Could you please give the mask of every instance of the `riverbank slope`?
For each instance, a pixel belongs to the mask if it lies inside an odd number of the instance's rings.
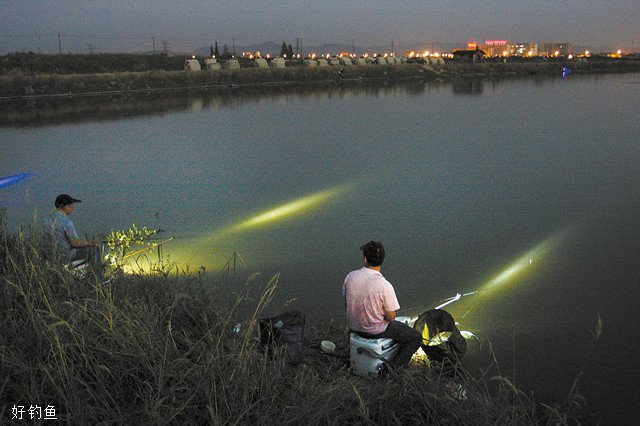
[[[57,55],[15,54],[0,57],[0,101],[28,99],[94,96],[159,92],[210,91],[242,86],[325,85],[343,85],[366,81],[387,81],[413,79],[453,79],[463,77],[501,77],[542,74],[559,74],[564,69],[577,73],[640,72],[640,60],[602,58],[573,60],[558,59],[541,61],[517,60],[471,63],[449,61],[438,64],[409,63],[394,65],[364,65],[313,67],[303,66],[301,62],[289,62],[285,68],[255,68],[250,61],[241,61],[241,68],[197,71],[183,71],[184,57],[164,57],[145,55]]]

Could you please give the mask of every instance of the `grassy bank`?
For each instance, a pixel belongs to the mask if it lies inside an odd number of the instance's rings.
[[[146,94],[156,91],[177,91],[212,90],[217,88],[242,85],[261,86],[344,84],[366,80],[381,81],[412,79],[457,78],[461,76],[499,76],[542,74],[559,74],[565,65],[578,73],[625,72],[640,71],[640,61],[604,59],[577,60],[521,61],[517,60],[486,62],[475,64],[470,63],[450,62],[435,67],[418,64],[350,66],[304,67],[298,62],[291,62],[285,69],[252,69],[250,61],[243,61],[240,69],[225,69],[214,71],[187,72],[181,69],[186,57],[165,57],[154,55],[57,55],[13,54],[0,57],[0,97],[6,100],[57,97],[129,94]]]
[[[193,91],[225,88],[231,85],[251,85],[255,86],[268,85],[280,86],[290,84],[337,84],[353,80],[372,79],[385,80],[418,77],[416,76],[437,75],[417,64],[409,64],[401,66],[374,66],[345,68],[341,73],[339,67],[295,67],[280,69],[268,69],[246,68],[196,72],[178,71],[159,71],[83,74],[40,74],[34,75],[26,74],[6,75],[0,76],[0,97],[29,97],[50,96],[67,97],[71,95],[81,96],[101,94],[114,94],[139,92],[143,94],[155,91]]]
[[[13,405],[55,406],[58,419],[70,424],[168,424],[511,424],[568,423],[572,420],[573,398],[556,407],[540,405],[513,387],[504,376],[472,378],[461,369],[451,376],[442,374],[438,366],[415,365],[408,371],[379,380],[360,379],[348,371],[345,327],[308,323],[305,333],[305,364],[287,367],[279,356],[268,356],[259,346],[256,321],[267,307],[285,311],[286,307],[268,306],[279,279],[252,276],[237,297],[224,297],[230,284],[200,272],[172,277],[162,273],[120,276],[107,285],[97,283],[94,276],[79,277],[40,258],[38,237],[28,232],[9,233],[0,225],[0,420],[9,421]],[[324,355],[317,349],[324,338],[338,343],[338,356]],[[466,399],[459,398],[451,391],[461,385],[466,389]],[[237,321],[243,325],[239,335],[231,331]]]

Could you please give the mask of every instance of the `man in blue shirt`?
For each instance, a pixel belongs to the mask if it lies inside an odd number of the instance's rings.
[[[74,210],[74,204],[82,201],[65,194],[61,194],[56,198],[55,203],[56,209],[46,216],[43,223],[45,230],[44,235],[48,258],[52,259],[56,256],[61,256],[62,260],[70,264],[75,261],[82,260],[89,262],[96,267],[96,272],[102,272],[102,263],[100,257],[100,251],[98,247],[99,241],[79,238],[73,222],[69,217]]]

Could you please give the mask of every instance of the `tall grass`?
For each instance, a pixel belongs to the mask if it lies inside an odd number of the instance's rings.
[[[278,275],[266,280],[254,274],[236,297],[226,298],[222,296],[228,289],[204,274],[140,274],[118,277],[105,286],[91,276],[80,277],[39,257],[38,239],[27,232],[8,233],[0,222],[0,419],[9,421],[13,405],[54,405],[58,419],[70,424],[479,424],[561,424],[572,420],[557,408],[540,406],[501,377],[475,380],[459,369],[451,376],[434,367],[415,365],[408,370],[376,381],[353,376],[348,369],[346,328],[329,323],[306,327],[304,365],[287,366],[278,351],[271,355],[260,349],[256,324],[277,289]],[[323,338],[338,342],[337,356],[328,356],[316,349]],[[466,399],[453,391],[461,385],[466,389]],[[231,331],[235,322],[242,322],[241,333]]]

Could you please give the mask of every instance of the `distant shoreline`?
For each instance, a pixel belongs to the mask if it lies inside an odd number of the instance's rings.
[[[413,63],[393,65],[364,65],[313,67],[293,66],[272,69],[248,68],[196,71],[168,70],[93,72],[60,74],[60,73],[25,72],[23,67],[19,70],[7,70],[6,65],[0,74],[0,102],[4,103],[17,101],[45,99],[51,101],[71,98],[113,96],[143,96],[155,93],[214,91],[240,87],[261,87],[296,85],[346,85],[362,82],[385,82],[414,79],[428,80],[441,79],[454,79],[470,77],[491,78],[540,74],[547,75],[560,74],[564,66],[574,73],[619,73],[640,71],[640,60],[620,59],[554,60],[536,62],[511,60],[507,62],[489,62],[475,63],[447,62],[437,65]]]

